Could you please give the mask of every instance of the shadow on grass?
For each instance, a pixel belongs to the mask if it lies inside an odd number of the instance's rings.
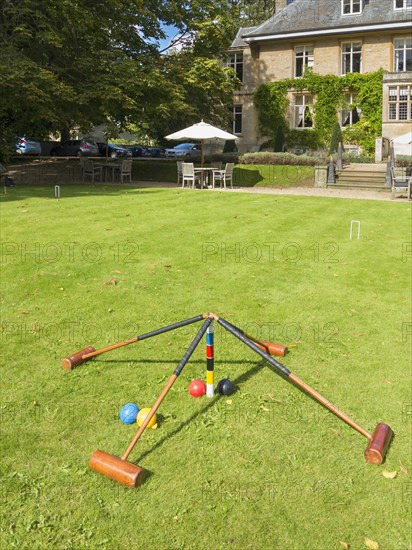
[[[223,398],[226,399],[227,396],[221,395],[215,395],[215,397],[204,407],[200,410],[192,414],[188,419],[183,422],[175,429],[160,440],[152,447],[141,455],[138,460],[132,463],[136,464],[158,449],[171,438],[180,432],[193,421],[213,407],[219,401]],[[262,370],[267,365],[262,361],[257,364],[253,362],[255,366],[250,369],[238,377],[233,381],[236,386],[242,384]],[[239,364],[239,361],[235,362]]]
[[[242,166],[236,166],[233,172],[233,179],[235,187],[252,187],[256,185],[264,179],[258,169],[243,168]]]

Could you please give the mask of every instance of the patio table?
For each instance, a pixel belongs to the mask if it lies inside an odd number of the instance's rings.
[[[201,188],[206,187],[206,179],[208,183],[207,186],[211,185],[210,184],[209,179],[210,179],[210,175],[213,175],[213,172],[219,172],[220,170],[216,168],[210,167],[194,167],[195,175],[196,173],[200,175],[200,182]]]
[[[111,169],[112,175],[112,181],[114,184],[115,176],[115,172],[116,170],[121,168],[121,163],[115,161],[111,161],[109,160],[106,162],[97,162],[93,161],[96,166],[101,166],[105,172],[105,182],[107,179],[107,174]]]

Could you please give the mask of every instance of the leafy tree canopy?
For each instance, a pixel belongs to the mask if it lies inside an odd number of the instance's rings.
[[[233,90],[239,85],[230,69],[226,69],[217,59],[231,42],[236,27],[226,0],[98,0],[89,3],[83,0],[3,0],[0,10],[0,81],[1,91],[0,114],[0,138],[3,142],[12,136],[27,134],[32,139],[45,137],[53,131],[67,138],[69,130],[77,127],[87,131],[93,125],[110,122],[120,128],[132,123],[146,130],[149,137],[158,138],[188,122],[195,122],[202,116],[212,123],[226,123]],[[159,50],[159,40],[165,37],[161,25],[173,25],[188,41],[180,51],[163,56]]]

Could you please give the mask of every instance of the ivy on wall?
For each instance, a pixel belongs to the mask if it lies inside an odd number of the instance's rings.
[[[347,106],[345,94],[352,91],[354,98],[353,106],[358,108],[361,112],[361,117],[359,121],[344,130],[343,135],[344,141],[348,143],[355,143],[361,146],[364,152],[372,154],[375,144],[375,138],[381,135],[382,115],[382,82],[383,70],[365,74],[353,73],[344,76],[326,75],[318,75],[309,68],[301,79],[285,79],[280,81],[261,84],[256,90],[254,96],[254,103],[258,112],[258,121],[261,134],[267,136],[272,144],[276,143],[276,137],[281,129],[285,137],[285,141],[288,146],[307,146],[313,149],[328,147],[334,125],[338,120],[338,112],[340,108]],[[286,116],[289,101],[287,95],[287,91],[304,92],[314,94],[314,129],[299,130],[290,129]]]

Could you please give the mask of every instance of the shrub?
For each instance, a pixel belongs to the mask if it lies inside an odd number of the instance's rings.
[[[361,155],[353,155],[345,153],[343,153],[342,157],[344,162],[347,163],[375,163],[375,161],[374,157],[369,156],[360,154]]]
[[[408,167],[412,166],[412,156],[410,155],[398,155],[395,160],[396,166],[401,167]]]
[[[258,153],[247,153],[239,156],[239,163],[242,164],[271,165],[304,165],[313,166],[326,161],[323,155],[316,156],[306,155],[296,155],[289,153],[256,152]]]

